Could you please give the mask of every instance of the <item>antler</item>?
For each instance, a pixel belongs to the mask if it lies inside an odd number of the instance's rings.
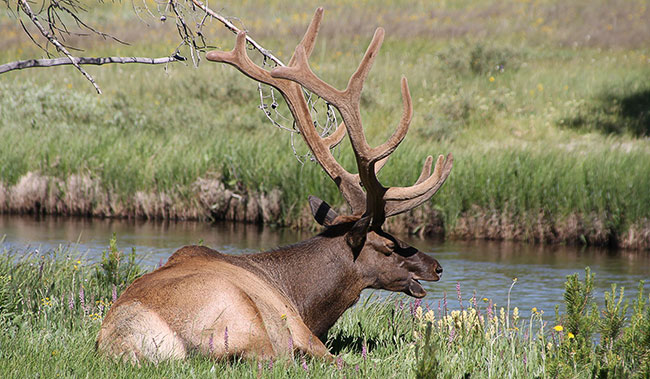
[[[408,130],[413,112],[412,102],[406,78],[402,77],[401,90],[403,101],[402,117],[396,130],[386,142],[375,148],[370,147],[363,132],[360,111],[360,101],[363,84],[371,68],[383,41],[385,31],[381,28],[377,29],[358,68],[350,78],[346,89],[342,92],[320,79],[310,68],[308,59],[313,49],[324,9],[318,8],[302,41],[296,48],[288,66],[278,67],[269,72],[254,64],[246,54],[245,35],[242,31],[238,34],[235,48],[230,52],[209,52],[206,59],[232,64],[243,73],[257,81],[273,86],[282,93],[307,144],[322,167],[335,182],[355,215],[372,215],[373,227],[379,228],[387,217],[407,211],[419,205],[434,195],[449,175],[453,160],[450,153],[445,160],[442,155],[438,157],[433,173],[431,173],[432,156],[426,159],[421,175],[413,186],[385,188],[377,179],[377,173],[404,138]],[[330,137],[321,138],[313,127],[313,122],[301,86],[316,94],[338,109],[344,120]],[[332,156],[330,148],[340,142],[345,133],[347,129],[360,174],[350,174]],[[366,191],[361,188],[361,182]]]

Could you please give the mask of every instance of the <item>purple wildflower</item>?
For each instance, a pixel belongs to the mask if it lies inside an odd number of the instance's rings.
[[[112,290],[112,302],[115,303],[117,299],[117,289],[115,285],[113,285]]]
[[[211,354],[214,350],[214,342],[213,338],[214,336],[211,332],[208,343],[209,347],[209,351]]]
[[[294,347],[293,346],[293,339],[291,335],[289,336],[288,345],[290,354],[293,354]]]
[[[72,293],[70,293],[68,304],[70,310],[73,310],[74,308],[74,303],[75,305],[74,298],[74,294]]]
[[[85,304],[85,294],[83,286],[81,286],[80,289],[79,295],[80,303],[81,307],[85,314],[86,311]]]
[[[272,357],[269,361],[268,366],[269,370],[272,370],[273,368],[274,363]]]
[[[336,364],[337,368],[339,371],[343,369],[344,363],[342,357],[339,355],[336,360]]]
[[[303,355],[302,358],[302,366],[303,370],[308,371],[309,371],[309,368],[308,367],[305,359]]]
[[[163,266],[164,262],[163,263],[163,258],[160,258],[157,268],[159,268]]]
[[[457,282],[456,287],[457,296],[460,306],[461,311],[463,310],[463,306],[462,299],[461,291],[460,282]]]
[[[523,355],[523,363],[525,367],[527,364],[527,356],[525,355]]]
[[[453,342],[455,335],[455,328],[452,327],[450,331],[449,337],[449,341],[450,343]]]
[[[361,351],[362,359],[365,361],[367,358],[367,348],[365,340],[364,340],[362,344],[362,353]]]
[[[493,304],[491,298],[488,305],[487,313],[488,317],[488,320],[492,320],[493,316]]]
[[[355,365],[355,371],[358,372],[359,370],[359,365],[357,365],[359,364]]]
[[[229,350],[228,335],[228,329],[226,325],[224,333],[224,344],[226,353],[227,355]]]

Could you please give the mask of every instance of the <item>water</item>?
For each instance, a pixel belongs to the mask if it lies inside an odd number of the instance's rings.
[[[626,298],[631,301],[636,297],[638,281],[650,279],[650,256],[647,252],[617,251],[556,246],[537,246],[513,243],[467,242],[441,242],[404,236],[399,237],[426,253],[430,253],[440,262],[444,269],[442,280],[436,283],[422,283],[429,292],[424,301],[435,310],[446,291],[450,309],[459,309],[456,286],[459,282],[464,307],[476,293],[478,305],[484,305],[483,298],[489,298],[499,306],[506,306],[508,290],[514,278],[518,278],[511,294],[511,309],[516,306],[524,318],[534,306],[552,317],[555,304],[561,304],[566,276],[578,272],[584,278],[584,267],[589,266],[595,274],[595,299],[602,304],[605,290],[609,290],[612,282],[625,287]],[[62,245],[69,246],[87,261],[97,261],[112,235],[116,232],[119,249],[127,251],[135,248],[141,263],[146,266],[153,267],[164,261],[177,249],[188,244],[202,243],[224,253],[232,254],[251,253],[307,239],[312,233],[250,225],[226,223],[213,225],[195,222],[154,222],[51,217],[39,218],[0,215],[0,238],[5,235],[4,248],[27,254],[35,251],[44,252]],[[650,283],[646,283],[644,291],[650,291]]]

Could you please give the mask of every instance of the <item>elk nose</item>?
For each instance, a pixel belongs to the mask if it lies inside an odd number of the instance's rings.
[[[440,276],[443,272],[443,268],[439,265],[437,265],[437,267],[435,269],[436,274]]]

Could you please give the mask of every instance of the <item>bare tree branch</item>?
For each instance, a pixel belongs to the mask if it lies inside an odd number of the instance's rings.
[[[238,28],[223,16],[215,12],[198,0],[192,0],[193,3],[207,14],[214,18],[223,24],[224,26],[235,34],[236,34],[241,30]],[[271,60],[279,66],[285,66],[285,64],[278,58],[273,55],[270,51],[265,49],[253,39],[246,35],[246,39],[248,43],[249,43],[265,57]]]
[[[101,65],[113,63],[128,64],[128,63],[149,64],[156,65],[179,61],[184,61],[186,58],[177,55],[170,57],[153,58],[139,57],[73,57],[73,63],[69,58],[39,59],[21,60],[0,65],[0,74],[14,70],[37,67],[49,67],[74,64],[77,65]]]
[[[100,88],[96,83],[93,77],[89,74],[81,67],[75,62],[75,59],[61,43],[57,39],[54,35],[49,33],[41,24],[26,0],[17,0],[21,8],[29,17],[34,24],[39,30],[43,36],[47,39],[62,53],[67,56],[70,61],[91,83],[95,88],[99,95],[102,93]]]
[[[87,64],[100,65],[111,63],[126,63],[159,64],[186,60],[181,54],[179,50],[183,45],[188,46],[190,57],[197,67],[201,58],[200,53],[211,47],[206,44],[202,29],[207,19],[212,18],[223,24],[226,28],[236,34],[241,30],[225,17],[209,8],[206,1],[194,0],[162,0],[157,3],[165,8],[164,12],[159,8],[161,15],[160,20],[164,22],[166,18],[164,14],[169,10],[176,19],[176,26],[182,41],[170,57],[156,58],[124,57],[75,57],[71,52],[75,48],[66,44],[66,36],[72,35],[85,36],[90,35],[69,30],[59,12],[70,18],[80,29],[84,29],[105,39],[109,38],[123,44],[128,44],[115,37],[94,28],[79,17],[77,13],[86,11],[82,3],[77,0],[53,0],[43,1],[38,12],[34,12],[30,6],[29,0],[16,0],[15,14],[26,33],[33,43],[44,51],[49,59],[36,59],[24,60],[0,64],[0,74],[10,71],[34,67],[47,67],[71,64],[88,79],[100,95],[101,90],[92,76],[80,66]],[[264,57],[264,61],[280,66],[286,66],[282,61],[247,35],[247,42]],[[23,13],[28,16],[31,22],[45,39],[46,44],[40,44],[36,38],[36,34],[32,34],[20,19],[19,13]],[[65,56],[58,58],[52,57],[48,47],[51,43],[58,52]],[[3,0],[7,7],[11,11],[10,0]],[[196,21],[187,18],[195,17]],[[144,6],[148,8],[145,1]],[[44,16],[40,14],[46,12]]]

